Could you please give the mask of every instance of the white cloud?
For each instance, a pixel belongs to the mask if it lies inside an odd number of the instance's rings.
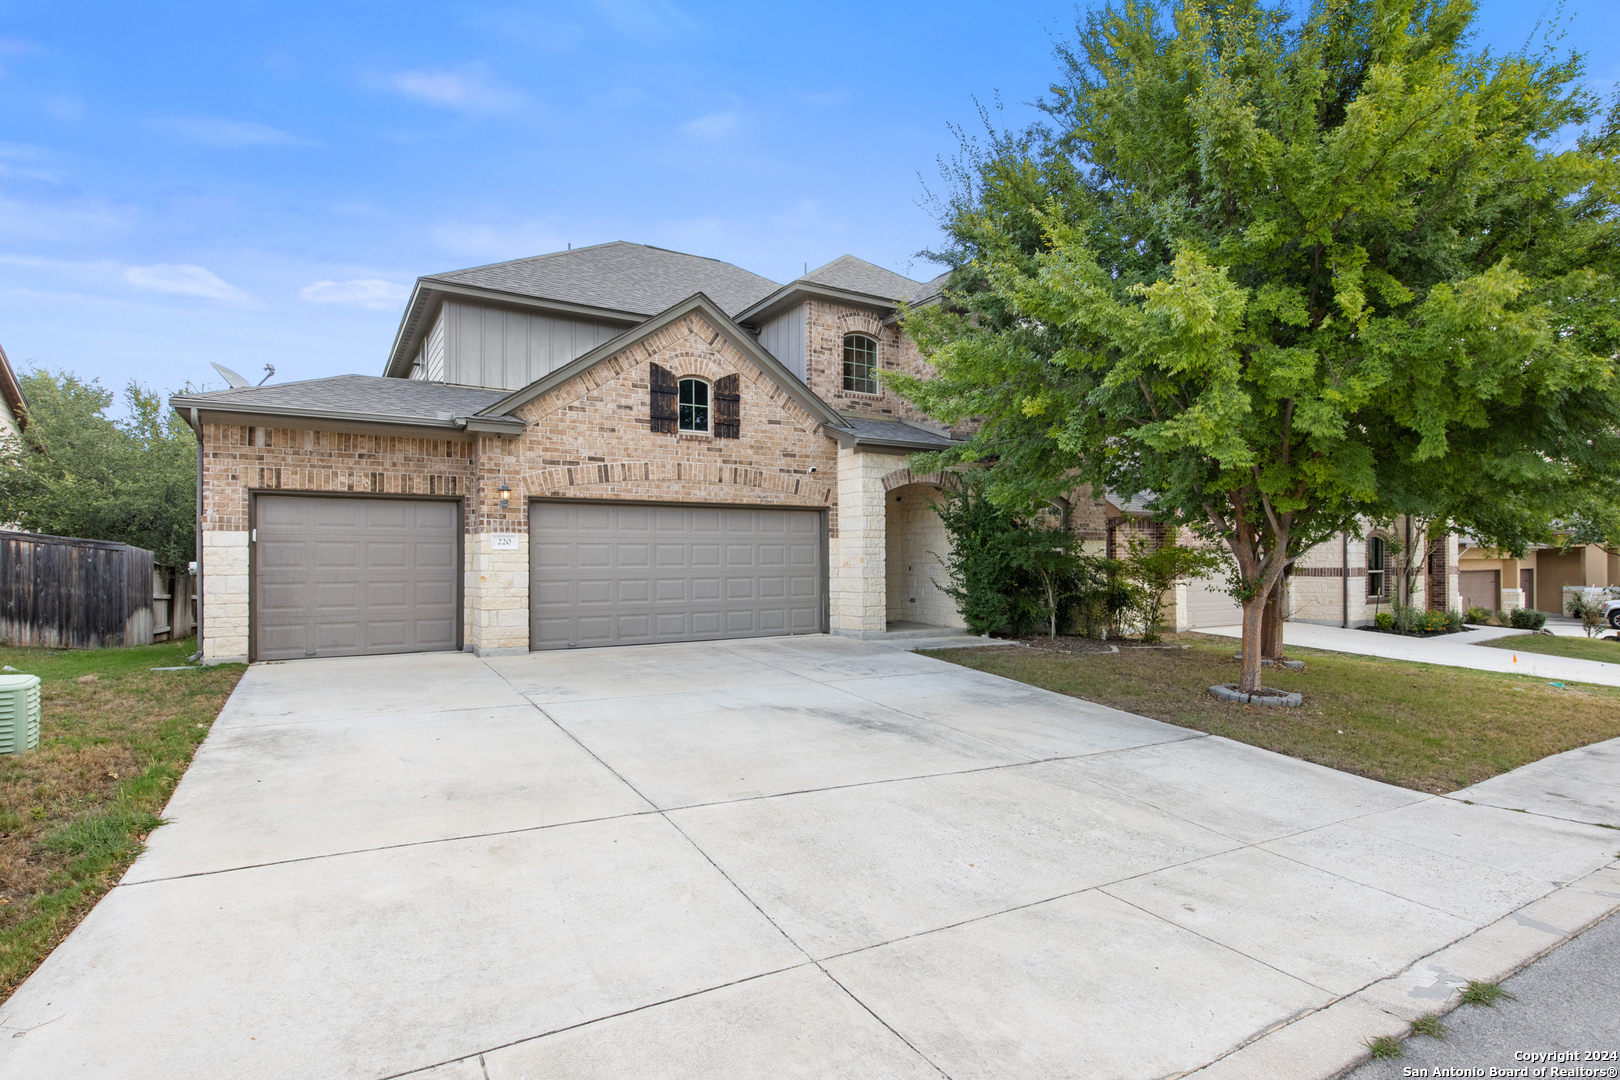
[[[258,122],[203,118],[167,117],[148,120],[148,126],[172,137],[217,148],[231,149],[259,146],[308,146],[314,144],[285,131]]]
[[[522,94],[494,85],[477,66],[459,71],[441,70],[437,71],[419,70],[399,72],[370,79],[372,83],[408,98],[428,104],[474,112],[496,112],[513,108],[523,101]]]
[[[335,303],[356,305],[373,310],[383,310],[395,307],[410,294],[407,287],[381,279],[356,279],[344,282],[323,280],[312,283],[302,288],[298,294],[303,300],[318,303]]]
[[[138,287],[177,295],[238,302],[248,299],[247,294],[226,282],[204,267],[188,264],[156,264],[145,267],[130,267],[123,273],[128,282]]]
[[[43,105],[46,113],[55,119],[65,121],[75,121],[83,117],[84,111],[83,103],[77,98],[72,96],[55,96],[44,100]]]
[[[685,134],[698,138],[713,140],[723,139],[735,131],[740,120],[735,112],[728,112],[713,113],[688,121],[680,126],[680,130]]]
[[[612,28],[621,34],[642,41],[659,41],[671,33],[689,31],[695,27],[693,19],[669,0],[596,0],[596,6]]]

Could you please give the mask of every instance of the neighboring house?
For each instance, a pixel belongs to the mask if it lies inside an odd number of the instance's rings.
[[[1430,609],[1458,611],[1466,606],[1459,592],[1459,550],[1464,542],[1454,535],[1438,536],[1431,545],[1407,519],[1397,519],[1392,529],[1376,528],[1369,524],[1310,549],[1296,561],[1285,581],[1283,616],[1291,621],[1352,627],[1371,625],[1377,613],[1396,601]],[[1241,606],[1229,595],[1226,576],[1218,575],[1180,583],[1165,603],[1166,620],[1178,631],[1237,624],[1241,619]],[[1175,536],[1177,530],[1151,519],[1150,494],[1127,501],[1110,492],[1105,503],[1108,557],[1121,558],[1128,554],[1131,536],[1142,537],[1154,548]],[[1401,552],[1409,550],[1415,552],[1409,592]],[[1184,543],[1197,543],[1187,537],[1179,537]]]
[[[211,662],[463,648],[485,655],[591,646],[824,632],[871,638],[913,625],[960,627],[954,606],[935,584],[946,536],[930,506],[937,478],[912,475],[907,455],[950,445],[954,433],[924,418],[875,379],[879,370],[929,370],[896,321],[900,305],[936,303],[943,278],[922,284],[847,255],[784,286],[724,262],[630,243],[613,243],[418,279],[381,376],[351,375],[172,398],[201,440],[202,649]],[[1089,535],[1103,540],[1102,509],[1086,499]]]
[[[1572,546],[1566,549],[1553,544],[1529,549],[1521,560],[1508,553],[1480,546],[1476,541],[1466,540],[1459,562],[1463,608],[1478,607],[1493,611],[1509,611],[1524,606],[1555,614],[1566,613],[1570,593],[1620,584],[1620,558],[1596,545]]]
[[[0,440],[17,438],[26,424],[26,402],[15,374],[2,348],[0,348]]]

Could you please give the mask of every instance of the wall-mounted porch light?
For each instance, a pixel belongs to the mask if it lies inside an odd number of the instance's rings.
[[[503,481],[499,489],[499,494],[500,500],[499,504],[502,509],[508,508],[511,490],[507,482]]]

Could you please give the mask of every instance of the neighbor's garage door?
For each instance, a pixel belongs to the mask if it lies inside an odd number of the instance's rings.
[[[1493,612],[1500,609],[1500,570],[1459,572],[1459,590],[1464,610],[1474,607],[1483,608]]]
[[[824,565],[819,511],[741,508],[736,509],[538,501],[531,504],[530,529],[531,650],[817,633],[823,629]]]
[[[1187,590],[1189,628],[1227,626],[1239,624],[1242,620],[1242,607],[1226,590],[1227,584],[1225,579],[1196,578],[1190,581]]]
[[[254,660],[446,650],[457,649],[460,608],[458,600],[459,544],[458,503],[376,499],[263,496],[256,501],[253,564]]]

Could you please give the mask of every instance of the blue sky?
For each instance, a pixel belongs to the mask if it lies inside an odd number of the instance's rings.
[[[949,123],[977,126],[973,99],[1008,101],[1007,120],[1020,123],[1053,74],[1052,39],[1073,27],[1074,8],[1056,3],[729,5],[670,0],[602,0],[569,4],[72,3],[0,3],[0,341],[15,365],[65,368],[117,388],[132,377],[161,389],[220,383],[208,363],[216,360],[256,379],[273,362],[278,381],[380,369],[415,276],[621,238],[722,258],[781,281],[847,252],[919,278],[938,271],[913,256],[938,238],[921,194],[955,144]],[[1582,0],[1565,8],[1566,41],[1590,51],[1593,85],[1606,92],[1620,77],[1620,0]],[[1512,49],[1555,4],[1482,2],[1481,40]]]

